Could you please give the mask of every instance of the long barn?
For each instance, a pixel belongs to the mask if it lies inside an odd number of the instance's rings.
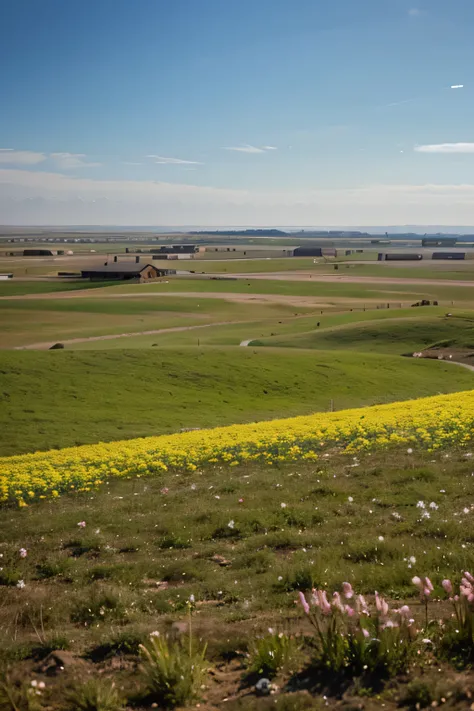
[[[86,279],[103,281],[114,280],[130,280],[149,281],[170,274],[172,270],[159,269],[150,264],[130,263],[121,263],[115,262],[111,264],[106,263],[101,265],[81,270],[81,276]]]

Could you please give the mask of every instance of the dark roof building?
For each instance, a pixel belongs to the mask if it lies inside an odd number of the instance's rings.
[[[413,261],[418,261],[423,259],[423,255],[416,253],[409,252],[411,253],[388,253],[384,255],[382,260],[381,260],[379,254],[379,261]]]
[[[295,248],[293,252],[293,256],[298,257],[308,257],[306,256],[315,257],[322,257],[323,252],[321,247],[301,246]]]
[[[53,250],[47,249],[42,249],[38,248],[33,249],[33,248],[23,249],[23,256],[56,256],[57,252]]]
[[[432,259],[437,260],[465,260],[466,256],[466,252],[433,252]]]
[[[426,237],[422,239],[422,246],[425,247],[448,247],[456,245],[457,241],[457,237],[444,237],[435,236],[431,237]]]
[[[82,278],[88,278],[92,280],[99,280],[103,281],[112,280],[134,280],[146,281],[165,276],[170,273],[170,270],[160,269],[153,265],[149,264],[140,264],[139,262],[131,263],[122,263],[114,262],[87,268],[81,271]]]

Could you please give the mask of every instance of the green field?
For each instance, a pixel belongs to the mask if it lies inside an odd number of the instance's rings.
[[[61,342],[69,339],[97,337],[174,328],[191,328],[222,323],[227,324],[257,321],[264,319],[275,320],[287,319],[291,316],[310,313],[312,309],[303,305],[296,307],[281,302],[243,303],[216,298],[209,299],[189,298],[170,295],[164,298],[144,294],[138,298],[128,298],[119,294],[119,298],[67,298],[60,298],[0,300],[0,347],[7,348],[26,346],[34,344]],[[98,347],[117,346],[111,341],[106,340],[99,343]]]
[[[215,253],[214,257],[210,259],[207,258],[207,254],[202,258],[187,261],[188,260],[178,262],[180,268],[186,270],[192,270],[198,273],[215,273],[232,274],[270,272],[275,272],[297,270],[312,270],[315,266],[313,257],[308,258],[290,257],[274,258],[262,257],[260,252],[260,258],[243,257],[239,258],[226,257],[226,253]],[[164,262],[169,266],[178,264],[176,262]]]
[[[307,316],[293,313],[289,316],[281,315],[275,318],[258,319],[218,326],[214,324],[205,327],[177,332],[159,333],[151,335],[132,335],[125,341],[118,339],[72,343],[66,347],[73,349],[87,350],[131,348],[138,348],[205,345],[210,346],[237,346],[246,341],[251,341],[252,345],[271,345],[294,348],[313,348],[328,328],[344,326],[353,327],[355,334],[364,323],[375,321],[374,330],[390,328],[390,324],[399,320],[414,320],[421,324],[425,320],[415,316],[416,312],[412,309],[382,309],[341,311],[341,307],[333,306],[324,309],[323,315],[319,309]],[[430,307],[425,319],[431,324],[434,317],[442,317],[446,312],[440,307]],[[357,337],[352,348],[351,340],[342,336],[344,343],[341,347],[350,350],[357,349]],[[336,335],[327,350],[337,348],[338,339]],[[415,333],[415,350],[420,349],[424,343],[417,340]],[[366,343],[368,351],[371,343]],[[389,322],[385,328],[384,321]],[[320,322],[320,328],[315,326]]]
[[[371,264],[344,263],[340,264],[338,272],[341,276],[362,277],[390,277],[412,279],[432,279],[449,280],[472,281],[474,277],[474,260],[469,260],[462,262],[442,262],[425,260],[421,262],[413,262],[408,267],[406,263],[383,262]],[[334,273],[334,267],[324,267],[318,264],[315,268],[317,272]]]
[[[391,318],[352,323],[336,316],[325,318],[321,323],[322,328],[303,333],[290,335],[285,338],[276,337],[261,341],[255,341],[249,345],[265,345],[275,347],[332,350],[345,350],[371,352],[375,350],[384,353],[391,353],[400,355],[435,347],[474,350],[474,311],[468,314],[456,313],[449,317],[443,315],[433,316],[431,309],[423,319],[411,309],[411,317],[400,318],[395,311]]]
[[[200,692],[204,709],[224,706],[232,711],[294,711],[332,709],[416,709],[412,701],[450,698],[449,709],[470,709],[472,676],[469,670],[462,673],[424,648],[408,671],[385,683],[379,677],[347,677],[326,669],[321,679],[314,670],[315,636],[296,602],[298,591],[317,586],[332,591],[347,581],[370,599],[375,588],[388,597],[395,608],[407,602],[418,625],[423,625],[425,611],[410,580],[414,574],[431,574],[436,597],[444,595],[440,583],[444,576],[458,580],[462,570],[471,570],[474,563],[471,529],[458,515],[474,493],[471,461],[458,451],[407,454],[406,450],[350,458],[336,454],[316,464],[246,465],[226,470],[209,468],[193,473],[167,473],[145,479],[113,480],[94,493],[73,494],[15,511],[0,510],[2,568],[0,575],[2,602],[0,607],[1,663],[10,668],[9,682],[45,678],[44,699],[52,711],[75,708],[60,701],[87,678],[113,680],[134,709],[148,710],[137,647],[153,632],[173,634],[172,623],[180,622],[186,630],[187,600],[194,595],[194,639],[206,642],[211,675]],[[267,702],[254,696],[253,686],[261,675],[248,676],[253,641],[268,632],[268,628],[298,636],[300,647],[294,671],[284,668],[276,678],[280,691]],[[430,638],[437,640],[438,617],[449,615],[450,607],[433,601],[429,606]],[[420,520],[419,501],[435,503],[430,520]],[[55,674],[50,651],[58,653],[65,670]],[[95,710],[120,708],[116,706],[83,706]],[[51,674],[42,673],[43,666],[52,665]],[[17,552],[24,547],[28,556],[22,559]]]
[[[351,283],[311,281],[296,281],[289,279],[272,279],[244,278],[214,279],[177,277],[156,283],[131,285],[124,284],[110,287],[109,293],[120,293],[124,294],[166,292],[262,294],[271,294],[283,296],[304,296],[321,297],[335,302],[352,300],[359,305],[365,301],[384,303],[389,302],[393,304],[401,301],[410,304],[421,299],[438,300],[444,305],[460,302],[474,303],[474,287],[451,285],[428,285],[408,283],[385,284],[376,282]]]
[[[64,280],[48,281],[33,281],[11,280],[9,281],[0,281],[0,297],[7,296],[14,296],[34,294],[44,294],[58,292],[76,291],[94,289],[109,285],[109,283],[80,281],[68,281]]]
[[[471,389],[474,385],[474,374],[450,364],[410,360],[380,355],[333,352],[315,354],[310,351],[251,349],[188,348],[182,350],[164,349],[83,352],[75,351],[0,353],[2,406],[0,416],[2,435],[0,449],[2,455],[173,432],[182,428],[205,427],[275,418],[328,410],[332,401],[336,409],[388,402],[412,397]]]
[[[462,711],[471,704],[472,672],[453,672],[460,659],[437,657],[437,622],[421,633],[435,642],[387,684],[364,675],[343,679],[327,669],[314,685],[314,640],[296,602],[298,591],[317,585],[330,591],[347,581],[370,598],[376,588],[396,606],[407,600],[419,625],[426,614],[410,581],[414,574],[432,575],[439,596],[441,579],[472,569],[474,562],[469,520],[473,485],[471,452],[413,450],[405,445],[349,457],[332,448],[312,462],[204,466],[193,472],[169,471],[145,478],[111,479],[98,488],[43,501],[28,491],[25,508],[0,507],[0,711],[122,711],[122,707],[63,703],[85,678],[106,686],[112,678],[131,709],[147,711],[152,703],[144,694],[137,647],[153,631],[174,636],[173,622],[184,623],[190,594],[195,598],[193,623],[196,639],[206,640],[212,672],[202,692],[202,710],[256,711],[357,710],[415,711],[424,702]],[[474,372],[449,362],[401,357],[428,347],[451,348],[468,363],[467,350],[474,350],[474,288],[444,283],[462,272],[451,265],[439,269],[439,284],[423,284],[436,273],[431,269],[362,264],[338,271],[341,275],[416,277],[420,283],[305,281],[296,278],[313,260],[204,261],[192,262],[212,271],[248,269],[248,279],[169,278],[150,284],[96,284],[14,281],[0,284],[0,306],[0,456],[308,414],[474,389]],[[270,628],[298,636],[298,674],[278,672],[279,693],[265,700],[255,697],[249,675],[255,640]],[[5,693],[34,678],[47,680],[41,707],[5,704]],[[56,647],[65,650],[65,671],[55,675],[41,672]],[[433,620],[450,613],[446,605],[432,602]],[[439,306],[411,308],[420,299],[439,300]],[[315,276],[331,270],[327,265],[310,265]],[[270,274],[274,269],[283,272],[290,264],[296,275]],[[64,342],[64,350],[45,350],[54,342]],[[421,519],[420,500],[431,515]],[[269,278],[252,278],[251,273],[268,273]]]

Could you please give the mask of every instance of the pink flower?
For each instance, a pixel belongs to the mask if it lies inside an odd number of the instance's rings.
[[[309,614],[310,609],[309,605],[306,600],[304,593],[300,591],[299,594],[299,598],[305,613],[308,614]]]
[[[327,599],[327,595],[325,591],[321,590],[313,590],[312,599],[314,605],[320,608],[323,615],[330,615],[332,610],[331,606]]]
[[[433,590],[433,585],[428,577],[421,578],[417,576],[412,578],[412,583],[417,587],[420,592],[421,599],[427,599],[430,595]]]
[[[366,639],[370,637],[370,634],[368,630],[364,628],[361,629],[363,635]]]
[[[375,592],[375,596],[376,608],[379,613],[382,617],[386,617],[387,616],[389,612],[389,608],[388,604],[385,600],[384,598],[379,596],[378,592]]]
[[[345,612],[345,609],[343,604],[341,598],[340,594],[338,592],[334,592],[333,594],[333,598],[332,607],[336,609],[343,613]]]
[[[409,620],[411,616],[411,612],[409,606],[405,605],[398,610],[398,613],[402,619],[404,619]]]
[[[453,587],[451,581],[448,579],[446,579],[442,581],[442,586],[446,593],[451,596],[453,593]]]
[[[463,577],[460,587],[460,591],[461,595],[467,598],[470,603],[474,600],[474,586],[468,578]]]
[[[77,524],[77,526],[80,528],[85,528],[86,526],[86,522],[84,521],[82,521]]]
[[[465,571],[464,574],[464,575],[470,583],[474,584],[474,578],[469,572]]]
[[[25,548],[21,548],[19,551],[20,558],[26,558],[27,556],[27,550]]]
[[[384,629],[389,628],[395,628],[399,626],[397,623],[391,620],[387,620],[382,624],[382,628]]]
[[[357,599],[356,600],[356,608],[358,612],[359,615],[364,615],[368,616],[370,615],[367,603],[363,595],[358,595]]]
[[[161,494],[166,495],[169,491],[170,490],[166,487],[163,487],[160,491]]]
[[[344,608],[346,613],[349,617],[353,617],[355,613],[355,610],[348,605],[345,605]]]
[[[347,582],[343,582],[342,586],[343,590],[344,597],[347,599],[351,599],[354,595],[354,593],[351,584]]]
[[[244,501],[243,497],[242,499],[241,497],[238,501],[239,503],[243,503]]]

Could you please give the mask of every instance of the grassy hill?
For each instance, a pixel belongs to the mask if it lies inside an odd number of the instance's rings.
[[[81,351],[0,352],[0,397],[1,455],[166,433],[184,428],[205,427],[289,416],[327,410],[332,399],[336,409],[380,403],[473,388],[474,374],[449,364],[410,360],[376,354],[301,351],[277,349],[189,348],[85,352]]]
[[[403,449],[362,455],[356,461],[340,454],[316,463],[281,464],[278,468],[249,462],[239,467],[215,468],[129,480],[116,479],[92,493],[66,495],[18,509],[0,508],[1,547],[0,663],[9,666],[9,680],[19,680],[46,679],[43,709],[123,709],[120,705],[63,704],[67,691],[78,689],[86,678],[115,684],[130,701],[126,709],[151,709],[138,657],[138,644],[147,642],[151,633],[173,633],[172,622],[186,627],[187,601],[192,594],[195,605],[193,624],[195,640],[206,642],[212,673],[200,693],[203,708],[236,711],[310,711],[356,709],[396,711],[435,706],[459,711],[472,707],[472,671],[459,672],[461,656],[442,659],[438,644],[420,645],[422,637],[438,641],[439,619],[451,614],[451,605],[435,601],[444,595],[440,581],[445,577],[455,580],[474,564],[470,514],[461,512],[474,493],[472,461],[456,450],[428,453],[419,450],[410,455]],[[315,663],[318,639],[296,603],[298,592],[321,586],[330,593],[349,580],[357,592],[372,596],[375,588],[396,608],[407,601],[418,629],[424,624],[424,608],[410,579],[429,573],[436,588],[428,611],[433,623],[420,636],[407,672],[383,684],[383,678],[339,674],[327,665],[319,675]],[[256,638],[268,634],[268,628],[291,635],[304,633],[294,676],[285,667],[277,678],[280,693],[268,700],[254,697],[253,686],[262,673],[249,678],[248,657]],[[64,672],[41,674],[44,669],[56,670],[48,653],[59,648],[59,663],[64,659]],[[433,502],[427,519],[422,517],[418,502]],[[2,709],[33,708],[3,704]],[[295,687],[306,691],[303,696],[291,692]],[[195,701],[185,706],[195,710]]]
[[[460,314],[450,317],[446,316],[375,320],[367,322],[346,323],[342,325],[303,333],[255,341],[253,345],[306,349],[369,351],[375,350],[386,353],[402,354],[437,346],[474,349],[474,314]]]

